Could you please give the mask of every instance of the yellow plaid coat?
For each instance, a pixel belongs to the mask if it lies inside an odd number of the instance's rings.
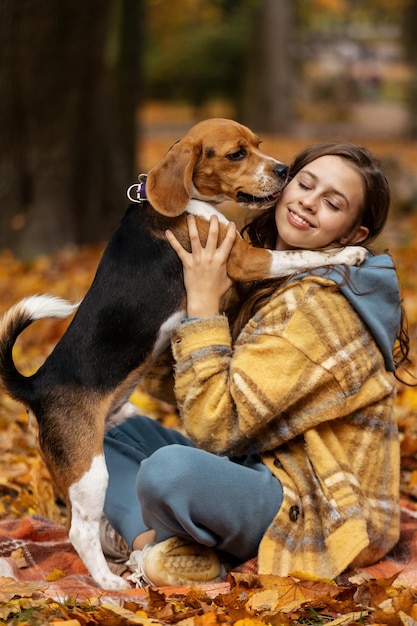
[[[175,363],[175,393],[186,431],[196,444],[211,452],[230,456],[257,453],[283,485],[284,501],[264,536],[259,547],[259,572],[284,575],[298,570],[332,578],[348,567],[369,564],[384,556],[397,542],[399,535],[399,443],[397,427],[393,412],[396,391],[394,375],[386,371],[383,357],[370,332],[343,295],[327,279],[310,276],[283,286],[245,327],[232,348],[227,317],[221,316],[186,321],[173,333],[172,346]]]

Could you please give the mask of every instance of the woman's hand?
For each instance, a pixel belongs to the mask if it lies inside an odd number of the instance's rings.
[[[170,230],[166,231],[167,240],[178,255],[183,264],[184,280],[187,297],[187,313],[189,317],[201,317],[215,315],[219,313],[222,298],[233,283],[227,273],[227,261],[236,236],[236,226],[232,223],[228,224],[224,240],[218,246],[219,224],[217,216],[211,216],[205,248],[201,244],[194,216],[190,214],[187,218],[191,247],[191,252],[186,251]]]

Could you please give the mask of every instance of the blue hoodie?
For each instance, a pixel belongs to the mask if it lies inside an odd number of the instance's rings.
[[[401,318],[401,299],[397,275],[391,258],[387,253],[376,256],[370,254],[362,265],[358,267],[349,267],[346,274],[346,266],[340,266],[340,270],[329,268],[320,268],[307,273],[318,275],[332,280],[339,285],[341,291],[367,326],[380,349],[384,357],[387,371],[395,371],[393,356],[393,348],[400,328]],[[308,275],[305,273],[300,276]],[[296,278],[300,278],[299,274]]]

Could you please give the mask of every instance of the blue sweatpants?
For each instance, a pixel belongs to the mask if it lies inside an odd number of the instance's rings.
[[[262,463],[256,455],[235,459],[216,455],[197,448],[190,440],[177,431],[163,426],[151,419],[138,415],[113,428],[105,435],[104,448],[109,477],[104,511],[112,526],[123,536],[130,546],[137,535],[145,530],[154,529],[158,543],[172,536],[191,538],[201,544],[222,550],[243,561],[255,556],[261,539],[280,507],[282,500],[282,488],[280,483]]]

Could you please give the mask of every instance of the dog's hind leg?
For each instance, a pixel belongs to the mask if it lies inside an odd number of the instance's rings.
[[[69,532],[69,539],[77,551],[94,579],[102,588],[115,590],[130,588],[129,583],[122,578],[112,573],[104,557],[100,543],[99,534],[99,523],[102,514],[108,479],[108,474],[105,462],[104,455],[98,455],[93,458],[90,468],[79,479],[69,487],[68,494],[71,510],[71,524]]]

